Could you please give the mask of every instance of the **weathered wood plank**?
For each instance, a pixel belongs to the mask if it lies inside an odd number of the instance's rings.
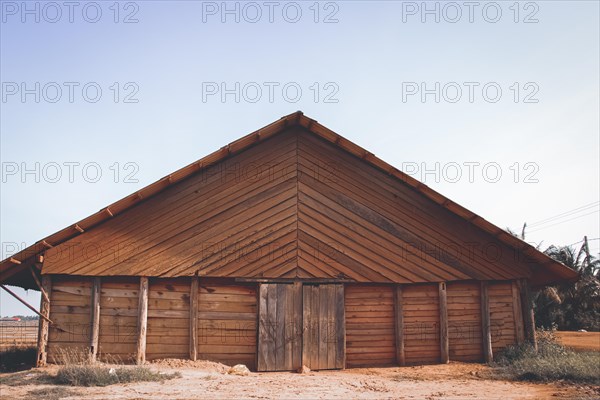
[[[276,306],[276,314],[274,322],[275,326],[274,332],[275,336],[274,348],[275,356],[275,370],[286,370],[286,363],[288,358],[291,358],[291,354],[287,354],[288,348],[285,335],[285,328],[287,321],[286,309],[287,293],[287,289],[292,285],[282,284],[272,284],[275,288]]]
[[[519,344],[523,343],[525,339],[524,334],[524,322],[519,289],[517,284],[514,280],[511,284],[512,297],[513,301],[512,305],[513,307],[515,330],[516,339]]]
[[[42,317],[39,322],[38,331],[38,337],[36,363],[37,368],[47,365],[47,351],[49,332],[49,324],[47,320]],[[52,299],[52,280],[50,275],[42,275],[41,281],[42,287],[47,294],[48,298],[47,300],[44,296],[41,297],[40,308],[40,313],[49,319],[50,315],[50,302]]]
[[[440,335],[440,345],[441,363],[449,363],[449,347],[448,324],[447,297],[447,290],[445,282],[439,282],[439,307]]]
[[[258,347],[258,362],[257,371],[268,371],[269,369],[268,361],[269,357],[269,347],[272,343],[269,337],[268,326],[268,284],[259,284],[259,322],[258,326],[259,330]]]
[[[396,356],[396,361],[400,366],[404,366],[406,362],[405,360],[404,343],[404,337],[403,330],[404,332],[403,310],[402,287],[399,285],[395,287],[394,295],[395,294],[394,302],[395,308],[395,334]]]
[[[293,285],[293,310],[292,314],[294,331],[293,332],[293,358],[292,367],[295,371],[301,367],[303,362],[302,357],[303,347],[302,349],[303,339],[303,322],[302,318],[303,314],[303,288],[301,282],[295,282]]]
[[[328,352],[329,348],[328,343],[330,339],[328,335],[328,312],[329,306],[328,289],[328,285],[318,285],[317,288],[319,295],[319,307],[316,311],[318,316],[319,344],[319,354],[318,369],[328,369]]]
[[[267,302],[268,306],[267,317],[267,322],[266,326],[269,334],[269,343],[267,351],[267,366],[269,371],[273,371],[276,370],[277,364],[277,339],[276,335],[277,313],[277,284],[268,284],[268,293]]]
[[[482,280],[481,285],[481,317],[482,327],[483,349],[484,359],[486,363],[491,363],[493,359],[492,344],[490,324],[490,307],[488,287],[488,283]]]
[[[149,286],[148,277],[141,277],[140,280],[139,299],[138,310],[137,338],[136,355],[136,362],[139,366],[144,363],[146,359],[146,340],[147,334],[148,312],[148,292]]]
[[[189,355],[191,360],[195,361],[197,360],[198,348],[198,292],[199,281],[197,276],[193,276],[191,279],[190,291],[189,302],[190,300],[189,343]]]
[[[335,316],[334,316],[336,324],[336,351],[335,368],[342,369],[346,369],[346,332],[345,315],[344,292],[344,285],[340,284],[335,286]]]
[[[89,352],[90,361],[95,362],[97,356],[99,344],[100,320],[100,315],[101,311],[100,307],[101,287],[101,277],[95,277],[93,281],[92,291],[91,296],[92,296],[91,303],[91,330]]]

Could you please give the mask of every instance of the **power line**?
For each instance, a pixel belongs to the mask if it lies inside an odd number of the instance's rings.
[[[534,227],[538,225],[543,225],[547,223],[552,222],[557,219],[560,219],[589,209],[597,207],[600,203],[600,201],[590,203],[576,208],[556,215],[545,219],[528,224],[528,227]]]
[[[584,240],[583,239],[581,240],[571,244],[567,245],[567,247],[573,246],[577,244],[582,243]],[[593,239],[588,239],[588,243],[589,241],[600,240],[600,238],[591,238]]]
[[[551,227],[565,223],[586,216],[600,212],[600,210],[595,210],[595,211],[574,217],[566,220],[549,225],[533,230],[527,233],[531,233],[546,229]]]

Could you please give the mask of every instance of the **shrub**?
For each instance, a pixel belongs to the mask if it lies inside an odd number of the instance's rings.
[[[600,352],[575,352],[564,347],[557,342],[552,331],[538,331],[538,351],[536,352],[532,345],[526,344],[509,346],[498,354],[493,365],[499,369],[501,375],[518,380],[537,381],[548,381],[565,380],[571,382],[595,384],[600,384]]]
[[[146,367],[139,366],[111,368],[101,365],[85,364],[79,365],[67,365],[60,368],[55,379],[56,383],[74,386],[106,386],[121,383],[159,381],[181,377],[179,372],[168,374],[161,373],[153,371]]]

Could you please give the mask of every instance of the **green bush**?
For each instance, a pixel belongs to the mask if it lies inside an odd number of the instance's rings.
[[[498,354],[493,365],[498,368],[502,376],[518,380],[537,381],[553,381],[562,380],[579,383],[600,384],[600,352],[575,352],[564,347],[556,341],[551,331],[538,331],[538,352],[532,345],[526,344],[510,346]]]

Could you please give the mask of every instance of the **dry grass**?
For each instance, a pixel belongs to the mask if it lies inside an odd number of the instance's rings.
[[[122,383],[163,381],[169,379],[181,377],[181,373],[166,374],[154,371],[146,367],[138,366],[124,366],[110,367],[104,364],[97,362],[90,362],[87,354],[83,354],[75,351],[64,351],[59,354],[62,361],[62,366],[60,367],[54,380],[58,384],[76,386],[105,386]],[[118,361],[116,358],[110,361]],[[117,362],[112,362],[115,364],[121,364]]]
[[[55,375],[36,370],[19,372],[0,376],[0,384],[11,386],[20,386],[33,384],[83,386],[106,386],[114,384],[136,382],[156,382],[181,377],[179,372],[167,374],[154,371],[149,368],[140,366],[125,366],[118,363],[116,358],[110,360],[114,366],[112,366],[97,362],[90,362],[87,354],[71,350],[67,350],[60,353],[59,358],[61,365]],[[18,348],[2,354],[3,371],[18,371],[31,368],[35,362],[36,348],[31,354],[31,349]],[[58,398],[68,393],[62,388],[51,387],[40,389],[31,395],[35,398]],[[24,361],[33,361],[28,364]]]
[[[500,378],[506,378],[518,380],[547,382],[554,381],[564,381],[587,384],[600,385],[600,352],[576,352],[566,348],[558,343],[553,331],[538,331],[538,352],[529,344],[510,346],[497,356],[494,364]]]
[[[31,390],[27,392],[28,398],[32,399],[55,400],[59,400],[66,397],[71,397],[79,394],[79,393],[70,389],[62,387],[48,387],[44,388]]]

